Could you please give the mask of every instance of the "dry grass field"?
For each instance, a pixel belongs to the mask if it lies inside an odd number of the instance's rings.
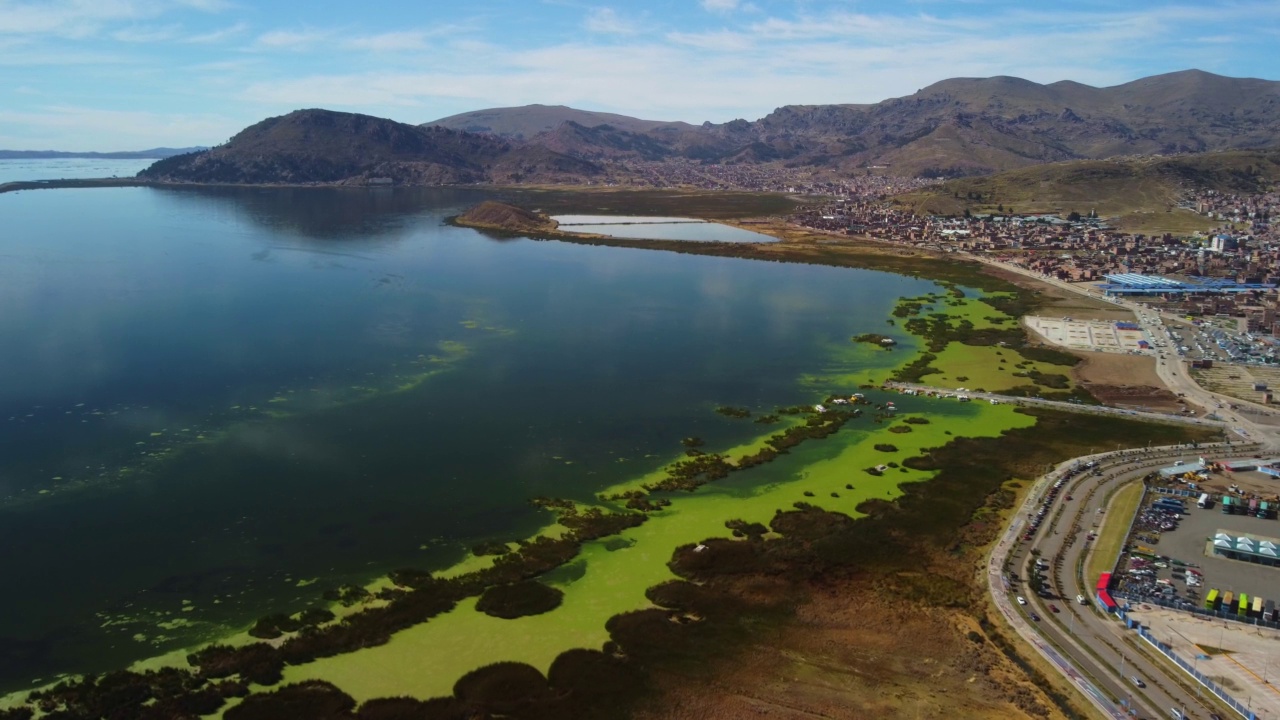
[[[1261,382],[1274,389],[1280,389],[1280,368],[1270,367],[1227,365],[1218,365],[1212,368],[1203,370],[1197,369],[1192,371],[1192,375],[1201,386],[1211,391],[1256,403],[1262,403],[1262,393],[1253,389],[1255,383]]]

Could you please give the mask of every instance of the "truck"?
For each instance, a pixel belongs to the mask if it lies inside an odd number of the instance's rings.
[[[1234,595],[1232,591],[1227,591],[1221,595],[1219,608],[1226,613],[1234,612],[1235,608],[1234,603]]]
[[[1259,501],[1257,498],[1252,498],[1249,502],[1247,516],[1257,516]]]
[[[1264,605],[1264,600],[1260,597],[1255,596],[1253,599],[1252,607],[1248,617],[1256,619],[1263,617]]]
[[[1223,495],[1221,505],[1221,512],[1224,514],[1234,514],[1234,502],[1232,497],[1228,495]]]
[[[1275,506],[1274,502],[1264,501],[1259,504],[1257,515],[1258,518],[1267,519],[1272,518],[1275,513]]]
[[[1217,609],[1217,605],[1219,598],[1219,591],[1216,589],[1211,589],[1206,595],[1204,601],[1204,609],[1212,611]]]
[[[1236,613],[1238,617],[1247,617],[1249,608],[1249,596],[1245,593],[1240,593],[1238,600],[1238,605],[1236,609]]]
[[[1211,507],[1212,503],[1212,499],[1209,493],[1202,493],[1199,498],[1198,503],[1198,507],[1202,509],[1207,509]]]

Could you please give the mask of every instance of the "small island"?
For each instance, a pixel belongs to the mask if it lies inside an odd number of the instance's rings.
[[[543,213],[528,210],[497,201],[484,201],[455,218],[454,222],[459,226],[516,233],[558,234],[559,223]]]

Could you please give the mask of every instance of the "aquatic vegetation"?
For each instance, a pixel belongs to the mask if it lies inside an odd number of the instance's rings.
[[[889,348],[895,341],[890,336],[874,333],[864,333],[851,338],[852,342],[867,344]]]
[[[726,406],[721,406],[716,408],[716,412],[727,417],[736,418],[746,418],[751,417],[751,413],[749,409],[745,408]]]
[[[510,551],[509,543],[496,540],[490,540],[478,544],[472,547],[472,553],[477,556],[502,555]]]
[[[488,615],[499,618],[510,619],[549,612],[561,605],[564,594],[562,590],[534,581],[530,580],[513,584],[494,586],[486,589],[476,602],[475,609]]]

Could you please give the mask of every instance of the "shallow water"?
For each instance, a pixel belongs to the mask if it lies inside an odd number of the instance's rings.
[[[898,360],[894,353],[849,352],[851,335],[882,331],[896,297],[931,291],[932,283],[882,273],[525,240],[496,240],[442,222],[485,196],[458,190],[227,189],[120,188],[0,195],[6,226],[0,268],[0,536],[6,585],[25,589],[0,598],[0,687],[15,688],[55,672],[100,670],[222,634],[268,612],[300,610],[337,581],[361,581],[402,565],[442,567],[480,539],[524,537],[549,519],[526,501],[537,494],[587,499],[604,488],[658,468],[681,453],[680,438],[698,434],[714,449],[753,438],[762,427],[713,413],[721,403],[763,410],[815,399],[814,375],[834,376]]]
[[[565,231],[589,234],[596,234],[624,238],[693,241],[702,242],[776,242],[774,237],[718,223],[689,218],[646,216],[558,215],[553,217]]]

